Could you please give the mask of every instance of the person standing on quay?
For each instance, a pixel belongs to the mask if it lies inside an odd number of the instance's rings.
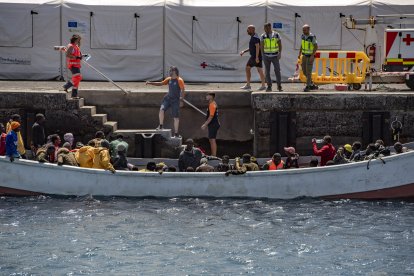
[[[318,46],[315,34],[310,33],[310,26],[306,24],[303,27],[303,33],[301,37],[301,47],[299,53],[298,60],[302,55],[302,69],[303,73],[306,77],[306,86],[303,92],[307,92],[311,90],[316,88],[316,86],[312,84],[312,70],[316,52],[318,50]]]
[[[247,29],[247,34],[251,37],[249,43],[249,48],[240,52],[240,55],[243,56],[246,52],[250,52],[250,57],[246,65],[246,84],[240,89],[247,90],[251,90],[251,68],[256,67],[260,77],[261,83],[261,87],[257,90],[262,91],[266,89],[265,84],[265,79],[262,67],[262,58],[260,48],[260,39],[256,33],[254,25],[249,25]]]
[[[201,126],[201,129],[206,130],[204,129],[208,128],[208,135],[211,151],[211,156],[217,156],[217,145],[216,141],[217,133],[220,127],[220,123],[218,117],[218,107],[216,102],[215,101],[215,93],[208,93],[206,97],[206,99],[209,103],[208,109],[207,110],[206,119],[205,123]]]
[[[280,65],[279,61],[281,57],[282,49],[282,44],[279,33],[273,31],[271,23],[266,23],[264,26],[265,33],[262,34],[261,39],[261,49],[263,57],[263,61],[265,66],[266,79],[267,85],[266,92],[272,92],[272,82],[270,69],[272,64],[273,64],[277,85],[278,91],[282,91]]]
[[[66,93],[71,86],[72,88],[72,98],[78,98],[78,90],[81,79],[82,81],[82,76],[80,71],[81,65],[81,61],[83,57],[80,50],[81,38],[78,34],[74,34],[70,40],[70,43],[66,51],[67,63],[67,68],[71,71],[72,75],[71,81],[69,80],[63,87]]]

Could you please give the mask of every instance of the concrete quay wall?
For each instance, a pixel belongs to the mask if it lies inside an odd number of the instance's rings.
[[[406,92],[381,93],[347,92],[340,93],[336,92],[326,92],[304,93],[252,93],[252,104],[254,116],[254,153],[259,157],[269,156],[276,152],[281,152],[284,146],[295,146],[300,154],[312,154],[311,141],[313,137],[320,138],[328,134],[332,136],[335,145],[341,145],[358,140],[362,142],[364,146],[377,139],[382,139],[389,145],[394,143],[391,127],[391,123],[396,117],[403,123],[403,130],[400,136],[402,142],[414,141],[414,93]]]
[[[26,148],[30,148],[31,136],[31,127],[35,120],[36,113],[43,113],[47,119],[45,126],[46,135],[57,133],[63,138],[63,135],[68,132],[72,132],[74,134],[76,141],[82,141],[85,143],[94,137],[94,133],[98,130],[102,130],[103,126],[102,121],[97,120],[91,116],[91,114],[81,108],[83,105],[83,99],[68,99],[66,93],[55,91],[10,91],[0,90],[0,122],[6,124],[12,114],[19,114],[22,118],[22,134],[25,142]]]
[[[80,96],[85,98],[85,104],[97,106],[97,112],[108,114],[108,119],[118,122],[118,129],[153,129],[158,126],[158,114],[162,100],[166,93],[165,91],[132,92],[124,96],[119,90],[80,90]],[[221,124],[221,128],[218,134],[218,139],[232,141],[247,141],[253,138],[249,131],[253,125],[253,113],[251,107],[251,93],[247,92],[236,92],[216,91],[216,101],[219,107],[219,116]],[[180,110],[180,134],[185,138],[193,138],[198,139],[207,137],[207,131],[203,131],[200,127],[204,123],[206,119],[203,115],[185,104]],[[206,113],[207,105],[205,98],[208,91],[188,91],[185,99]],[[173,121],[170,110],[166,112],[164,128],[172,128]]]

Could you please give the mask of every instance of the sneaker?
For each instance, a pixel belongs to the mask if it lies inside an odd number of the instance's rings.
[[[163,128],[163,126],[162,125],[158,125],[156,128],[156,130],[162,130]]]
[[[266,88],[266,92],[272,92],[272,88],[273,87],[269,86]]]
[[[310,86],[310,90],[318,90],[319,87],[317,85],[313,84]]]
[[[258,90],[258,91],[262,91],[266,89],[266,86],[261,86]]]
[[[306,86],[303,91],[304,92],[309,92],[310,90],[308,86]]]
[[[283,91],[282,86],[278,86],[278,91],[281,92]]]
[[[247,85],[245,85],[241,87],[240,88],[240,89],[245,90],[251,90],[251,86],[246,84]]]

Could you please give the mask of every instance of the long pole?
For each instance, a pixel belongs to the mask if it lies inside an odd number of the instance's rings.
[[[207,116],[207,114],[201,110],[185,99],[183,99],[183,103],[184,102],[191,107],[200,113],[205,116]]]
[[[110,82],[115,86],[124,92],[125,95],[129,93],[129,92],[125,90],[120,86],[113,81],[108,77],[96,68],[87,62],[88,61],[82,60],[83,62],[84,63],[94,70]]]

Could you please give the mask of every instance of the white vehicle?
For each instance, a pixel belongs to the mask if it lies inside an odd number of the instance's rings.
[[[412,90],[414,90],[414,29],[406,28],[395,29],[389,28],[385,30],[384,39],[384,45],[381,71],[373,71],[369,73],[369,90],[371,90],[373,78],[379,82],[385,82],[404,83]],[[414,24],[414,15],[410,14],[406,15],[378,15],[376,18],[372,17],[368,19],[355,19],[351,17],[346,19],[345,26],[350,29],[354,29],[359,25],[363,25],[367,27],[366,35],[369,29],[373,29],[377,24],[401,24]],[[375,53],[376,47],[374,42],[365,49],[372,62],[375,62]]]

